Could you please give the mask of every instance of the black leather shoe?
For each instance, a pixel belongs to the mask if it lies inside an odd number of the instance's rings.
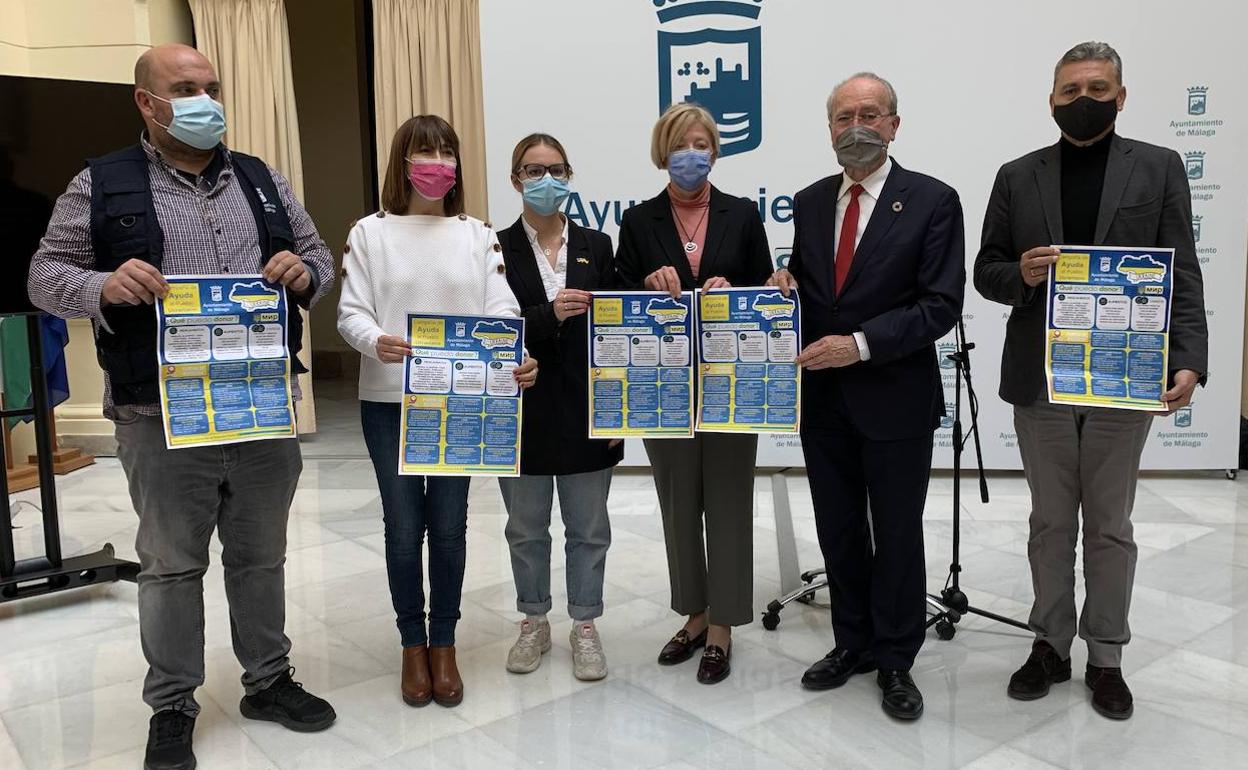
[[[812,690],[825,690],[837,688],[845,684],[853,674],[866,673],[876,670],[874,655],[870,651],[854,652],[838,647],[829,652],[825,657],[808,668],[801,678],[802,687]]]
[[[731,645],[725,650],[715,645],[707,645],[698,668],[697,681],[702,684],[715,684],[727,678],[731,671],[730,660]]]
[[[1092,691],[1092,706],[1098,713],[1107,718],[1117,720],[1124,720],[1130,718],[1133,712],[1133,695],[1122,677],[1121,668],[1106,668],[1096,667],[1089,664],[1086,669],[1085,682]]]
[[[663,647],[658,657],[658,664],[663,665],[675,665],[689,660],[694,654],[696,650],[705,646],[707,637],[707,629],[703,630],[698,636],[691,638],[686,630],[682,629]]]
[[[920,717],[923,711],[923,698],[908,671],[880,669],[877,675],[877,682],[883,692],[882,707],[888,715],[901,720],[914,720]]]
[[[294,668],[282,675],[265,689],[251,695],[244,696],[240,703],[240,711],[243,716],[250,719],[276,722],[291,730],[299,732],[316,732],[327,728],[336,720],[336,713],[328,702],[305,691],[302,684],[293,680]]]
[[[192,748],[192,742],[195,718],[184,713],[179,706],[173,709],[161,711],[153,715],[149,724],[149,735],[144,758],[144,770],[195,770],[196,760]]]
[[[1047,641],[1038,640],[1033,643],[1032,651],[1026,663],[1011,676],[1007,690],[1008,697],[1026,701],[1038,699],[1048,694],[1052,684],[1068,681],[1071,677],[1071,661],[1068,657],[1064,661]]]

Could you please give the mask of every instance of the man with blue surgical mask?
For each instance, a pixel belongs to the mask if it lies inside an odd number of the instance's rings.
[[[285,286],[291,301],[287,319],[293,372],[306,372],[298,360],[302,327],[300,313],[328,293],[334,276],[333,258],[284,178],[261,160],[229,149],[221,142],[227,127],[213,64],[192,47],[171,44],[150,49],[135,64],[135,101],[146,127],[138,144],[89,161],[57,202],[46,234],[32,262],[28,287],[33,304],[59,317],[92,318],[99,360],[105,372],[104,412],[115,423],[118,451],[139,520],[136,548],[139,557],[138,606],[142,647],[149,666],[142,695],[152,710],[145,768],[193,768],[192,733],[199,708],[193,693],[204,680],[203,576],[209,564],[209,541],[218,529],[236,657],[243,666],[241,714],[303,732],[325,729],[336,719],[332,707],[294,681],[285,629],[284,570],[287,517],[302,466],[298,442],[274,440],[170,450],[165,447],[157,374],[155,302],[168,292],[167,274],[262,274],[271,282]]]

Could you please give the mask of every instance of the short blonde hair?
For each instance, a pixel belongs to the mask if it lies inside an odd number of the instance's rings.
[[[672,104],[659,118],[653,129],[651,147],[651,160],[658,169],[666,168],[669,155],[678,147],[688,129],[695,124],[701,124],[707,131],[710,136],[713,159],[717,159],[720,151],[720,138],[715,120],[705,108],[695,104],[686,102]]]

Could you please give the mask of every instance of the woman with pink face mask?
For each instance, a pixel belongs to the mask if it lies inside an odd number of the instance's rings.
[[[351,229],[344,251],[338,329],[346,341],[361,354],[359,389],[363,434],[374,466],[382,502],[388,580],[403,649],[401,695],[407,704],[421,707],[433,701],[448,707],[461,703],[465,690],[455,660],[455,628],[459,617],[466,548],[468,477],[398,476],[400,407],[403,391],[403,361],[411,353],[405,334],[407,312],[520,316],[520,309],[506,279],[501,246],[489,225],[464,213],[464,194],[458,137],[447,122],[438,116],[417,116],[406,121],[395,134],[384,176],[381,211],[358,221]],[[538,363],[528,357],[514,374],[522,389],[534,384]],[[426,608],[422,544],[428,534],[428,614]]]

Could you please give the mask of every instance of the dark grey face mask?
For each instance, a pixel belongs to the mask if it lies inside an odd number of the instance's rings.
[[[855,125],[843,132],[834,143],[834,148],[838,161],[844,168],[853,169],[869,168],[882,159],[887,151],[887,143],[877,130],[861,125]]]

